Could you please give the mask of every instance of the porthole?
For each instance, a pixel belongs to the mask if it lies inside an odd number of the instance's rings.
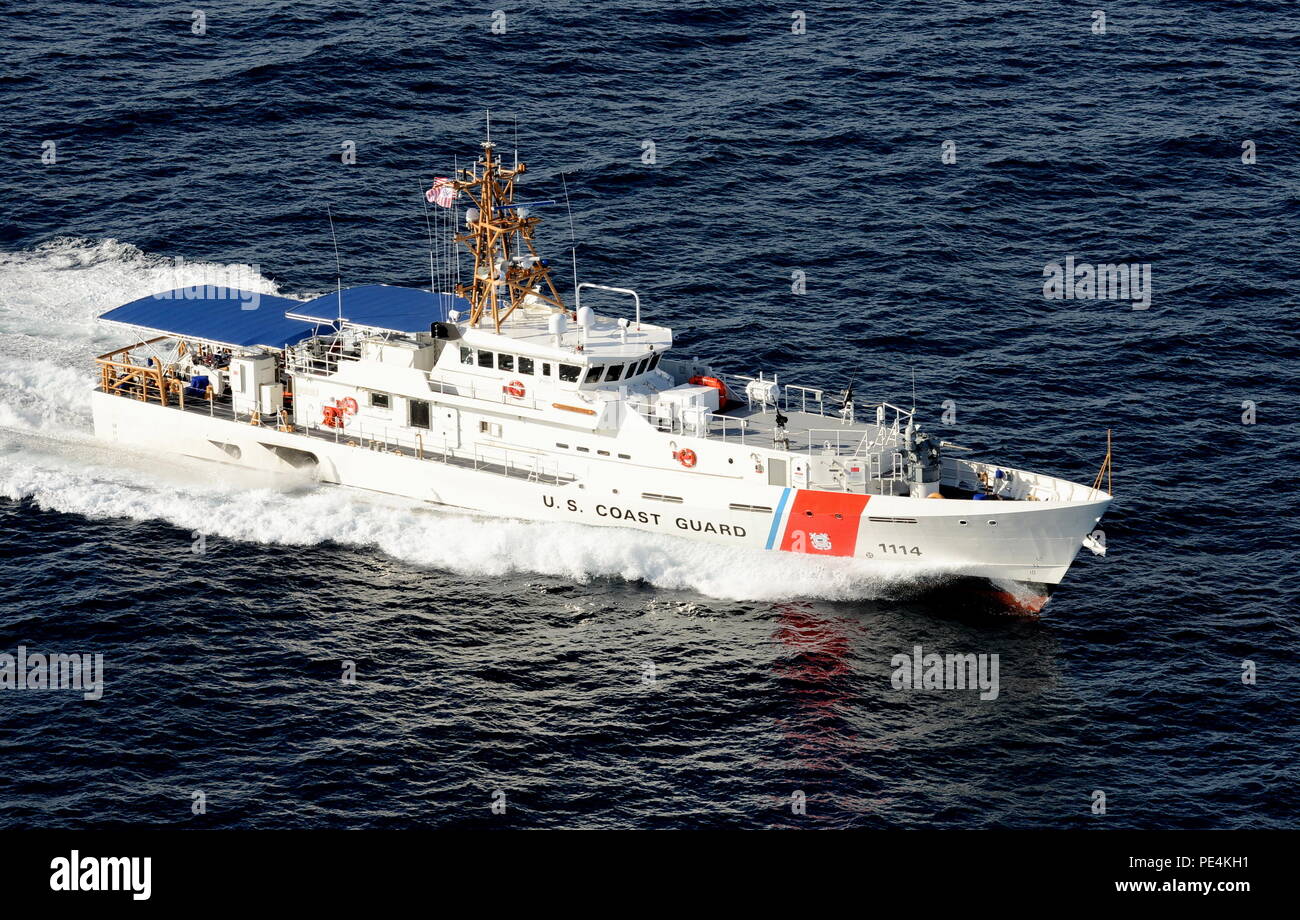
[[[958,523],[962,526],[966,526],[968,525],[968,521],[964,520],[959,520]]]
[[[806,510],[804,515],[809,517],[813,516],[813,511],[809,510]]]
[[[844,518],[843,517],[842,513],[835,513],[834,517],[838,520],[842,520]]]
[[[990,526],[995,526],[997,525],[997,521],[995,520],[988,520],[987,523]]]

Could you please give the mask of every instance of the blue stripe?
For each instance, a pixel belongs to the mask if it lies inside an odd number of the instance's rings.
[[[775,542],[784,509],[788,499],[791,489],[787,487],[783,491],[774,516],[765,548],[771,550]]]

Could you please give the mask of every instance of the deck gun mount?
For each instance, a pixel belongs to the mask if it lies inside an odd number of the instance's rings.
[[[902,453],[907,465],[907,475],[910,497],[923,498],[939,492],[941,475],[940,444],[928,434],[922,431],[913,423],[909,422],[905,430]]]

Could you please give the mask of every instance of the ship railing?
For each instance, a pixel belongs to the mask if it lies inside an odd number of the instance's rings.
[[[879,495],[894,495],[901,494],[895,484],[907,485],[906,468],[902,455],[896,452],[877,452],[864,455],[835,455],[827,465],[827,455],[816,457],[821,463],[814,462],[814,455],[809,455],[808,474],[810,487],[832,491],[843,491]]]
[[[768,425],[757,424],[746,418],[706,411],[702,408],[680,407],[643,399],[631,399],[624,405],[660,432],[682,436],[691,436],[750,445],[775,446],[777,430]],[[792,428],[785,431],[785,442],[807,442],[799,450],[807,452],[810,457],[815,453],[823,454],[828,450],[839,456],[860,456],[865,454],[867,433],[860,429],[804,429]]]
[[[677,435],[719,439],[724,442],[751,443],[759,436],[760,430],[748,420],[706,411],[702,408],[684,408],[643,400],[627,400],[624,405],[660,432]]]
[[[901,438],[901,431],[914,416],[914,410],[905,409],[886,401],[878,403],[864,403],[852,401],[846,406],[830,410],[826,407],[826,390],[794,384],[781,384],[777,375],[768,378],[761,376],[738,375],[723,375],[719,378],[727,387],[729,399],[745,403],[751,409],[779,408],[786,412],[795,412],[836,420],[845,425],[862,421],[868,422],[875,421],[879,429],[875,446],[882,447],[896,445]],[[777,386],[775,403],[760,403],[751,397],[750,383],[771,384]]]
[[[477,444],[469,449],[452,446],[446,434],[441,437],[432,432],[427,436],[421,433],[395,432],[387,426],[371,427],[356,423],[342,429],[313,427],[308,432],[316,436],[326,436],[341,444],[352,444],[359,448],[470,466],[475,470],[522,477],[533,481],[560,484],[579,478],[561,469],[559,464],[536,452]]]
[[[904,430],[914,417],[914,410],[904,409],[888,402],[884,402],[867,408],[874,410],[874,418],[869,416],[865,420],[875,425],[870,441],[865,444],[866,448],[880,450],[893,447],[900,447],[904,439]]]
[[[867,440],[870,435],[860,430],[842,429],[808,429],[807,434],[808,442],[806,451],[810,459],[814,454],[825,455],[866,457],[867,453]]]
[[[338,372],[341,362],[359,359],[359,351],[354,347],[346,346],[339,340],[322,338],[309,340],[296,346],[288,346],[284,351],[286,368],[293,372],[320,377],[330,376]]]
[[[154,346],[162,342],[172,340],[174,336],[165,335],[121,347],[96,357],[100,377],[99,387],[104,393],[138,399],[142,401],[155,401],[164,406],[169,405],[169,396],[184,408],[184,382],[177,373],[175,360],[183,351],[163,356]],[[152,354],[137,355],[136,350],[146,350]]]
[[[451,382],[435,377],[432,372],[426,372],[425,376],[432,392],[444,395],[459,396],[511,407],[543,409],[546,401],[538,399],[535,388],[525,383],[525,396],[515,397],[508,392],[507,384],[497,380],[482,384],[471,375],[461,382]]]
[[[321,355],[309,353],[292,354],[286,359],[289,370],[295,373],[305,374],[313,376],[324,377],[337,373],[339,364],[339,356],[328,354]]]
[[[825,407],[825,390],[791,384],[781,384],[776,374],[769,379],[761,375],[757,377],[739,374],[724,374],[719,377],[726,386],[729,399],[739,402],[745,402],[749,408],[779,408],[785,411],[796,411],[811,415],[828,416]],[[756,383],[775,386],[777,395],[774,403],[756,403],[751,394],[750,383]]]
[[[942,480],[966,491],[987,493],[1007,500],[1028,501],[1053,501],[1078,502],[1095,500],[1105,494],[1085,485],[1042,474],[1000,466],[996,464],[945,456],[942,460]]]
[[[781,387],[779,392],[783,407],[786,411],[797,411],[813,415],[826,416],[824,395],[824,391],[820,389],[788,384]],[[797,397],[799,406],[796,410],[794,402]]]
[[[887,454],[882,451],[867,454],[867,468],[866,477],[869,484],[875,481],[883,494],[885,482],[906,482],[906,469],[902,455],[896,451]],[[885,468],[884,459],[888,455],[890,459],[888,472]]]

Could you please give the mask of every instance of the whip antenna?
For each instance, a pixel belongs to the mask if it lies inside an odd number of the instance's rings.
[[[566,174],[561,172],[562,183],[565,196],[566,210],[568,215],[571,237],[571,256],[573,279],[575,291],[575,309],[578,295],[578,279],[576,263],[576,239],[569,195],[567,188]]]
[[[329,219],[336,263],[336,275],[338,306],[338,324],[340,327],[343,319],[343,310],[341,294],[341,266],[334,223],[332,217],[332,211],[330,206],[327,202],[327,215]]]

